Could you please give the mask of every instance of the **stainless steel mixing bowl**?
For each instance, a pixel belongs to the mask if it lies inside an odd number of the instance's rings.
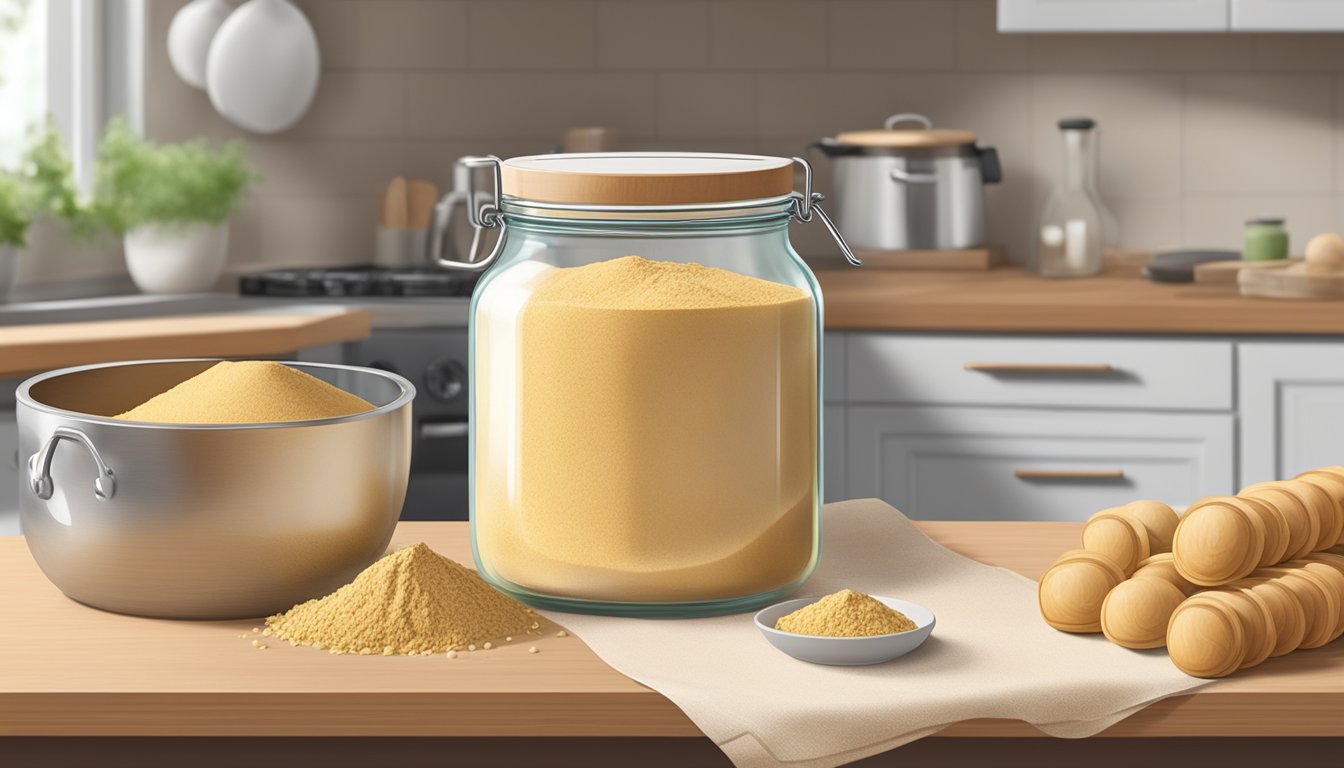
[[[21,496],[21,524],[33,557],[49,580],[72,599],[107,610],[156,617],[215,619],[263,616],[335,590],[384,553],[399,516],[409,478],[412,384],[386,371],[339,365],[285,363],[372,402],[376,410],[341,418],[251,425],[183,425],[122,421],[111,418],[215,364],[217,360],[168,360],[100,364],[52,371],[26,380],[17,391],[17,416],[26,480]]]

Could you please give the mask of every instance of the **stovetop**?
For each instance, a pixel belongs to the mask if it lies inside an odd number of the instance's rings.
[[[379,267],[370,265],[334,268],[280,269],[243,276],[239,284],[240,295],[249,296],[300,297],[348,297],[381,296],[439,297],[464,297],[470,295],[479,275],[475,273],[461,273],[424,269]]]

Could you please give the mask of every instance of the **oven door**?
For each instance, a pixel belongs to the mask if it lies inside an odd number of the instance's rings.
[[[418,389],[412,408],[414,426],[410,480],[401,516],[403,520],[468,520],[468,378],[467,374],[468,340],[466,327],[438,328],[374,329],[369,338],[345,345],[344,356],[346,363],[393,371],[409,379]]]

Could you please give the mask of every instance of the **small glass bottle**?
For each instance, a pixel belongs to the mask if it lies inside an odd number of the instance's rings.
[[[1039,224],[1035,272],[1047,277],[1076,277],[1094,275],[1101,271],[1103,242],[1103,212],[1094,191],[1095,163],[1094,121],[1084,118],[1059,120],[1059,124],[1064,142],[1062,181],[1052,193]]]
[[[1284,259],[1288,257],[1289,244],[1288,235],[1284,227],[1284,219],[1275,217],[1261,217],[1246,220],[1243,236],[1243,260],[1252,261],[1267,261]]]

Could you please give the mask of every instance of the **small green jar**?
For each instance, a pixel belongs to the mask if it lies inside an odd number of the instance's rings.
[[[1288,257],[1288,237],[1282,218],[1255,218],[1246,221],[1243,239],[1243,260],[1252,261],[1265,261],[1285,259]]]

